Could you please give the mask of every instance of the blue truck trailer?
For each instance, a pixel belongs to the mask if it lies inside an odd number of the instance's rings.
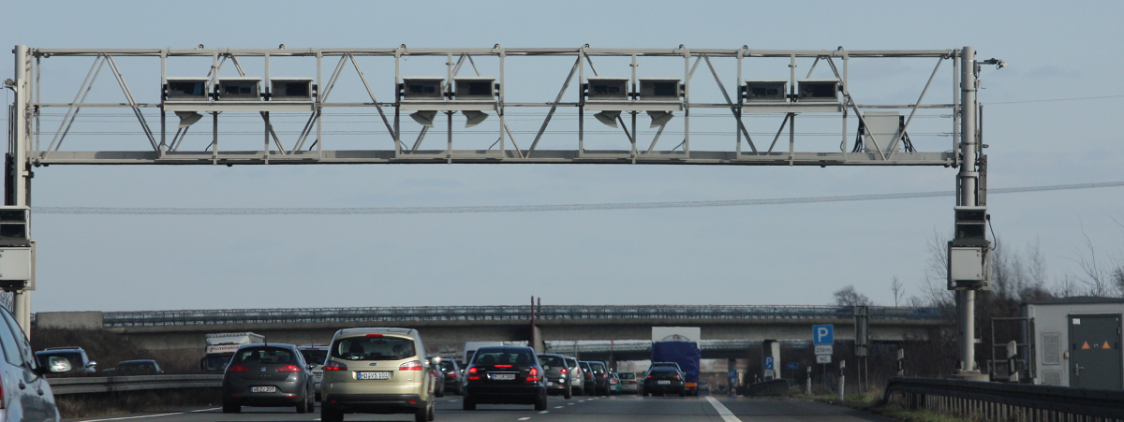
[[[698,383],[700,367],[701,353],[695,342],[673,341],[665,341],[663,342],[653,342],[651,350],[651,362],[676,362],[684,375],[685,387],[687,395],[698,396]]]

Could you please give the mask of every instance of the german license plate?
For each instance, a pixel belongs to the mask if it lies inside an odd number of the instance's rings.
[[[554,382],[550,381],[548,381],[547,384],[548,387],[552,387],[554,386]]]
[[[490,374],[492,380],[514,380],[515,378],[515,374]]]
[[[657,383],[660,385],[670,385],[672,381],[668,380],[659,380]]]
[[[253,393],[271,393],[276,392],[276,386],[252,386],[250,390]]]
[[[386,371],[363,371],[361,372],[357,372],[357,380],[390,380],[390,372]]]

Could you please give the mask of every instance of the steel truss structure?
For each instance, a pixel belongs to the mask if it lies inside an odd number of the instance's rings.
[[[63,164],[324,164],[351,163],[622,163],[647,164],[790,165],[959,165],[959,95],[942,104],[924,104],[925,95],[945,60],[952,60],[952,81],[957,86],[961,50],[783,50],[674,48],[670,49],[544,48],[505,48],[498,45],[492,48],[437,49],[393,48],[349,49],[95,49],[27,49],[24,61],[30,94],[22,97],[27,113],[25,122],[35,139],[26,143],[28,160],[34,165]],[[316,94],[308,102],[252,101],[206,101],[201,104],[165,99],[158,103],[137,102],[115,59],[124,57],[149,57],[160,62],[162,84],[168,84],[167,60],[179,57],[211,58],[208,87],[215,85],[222,66],[234,66],[241,77],[247,74],[238,58],[260,58],[265,65],[260,74],[265,87],[270,87],[270,58],[293,57],[315,61]],[[364,74],[356,57],[381,57],[394,61],[393,84],[402,84],[401,62],[408,57],[431,56],[446,58],[447,86],[468,65],[479,74],[474,58],[498,59],[497,91],[494,100],[466,106],[467,101],[446,98],[431,108],[448,115],[450,124],[444,145],[435,149],[422,148],[428,127],[413,141],[402,140],[402,112],[420,109],[398,96],[389,102],[377,99],[371,82],[390,84],[390,74],[374,77]],[[599,76],[595,60],[610,57],[632,59],[631,98],[622,109],[631,122],[617,116],[623,133],[619,150],[586,149],[585,111],[603,110],[580,94],[576,101],[563,101],[570,85],[584,86],[591,76]],[[683,60],[683,97],[668,110],[682,111],[684,139],[656,148],[666,122],[650,141],[637,139],[636,114],[661,108],[637,98],[637,58],[660,57]],[[849,60],[853,58],[910,58],[931,60],[935,68],[913,104],[859,103],[849,87]],[[80,110],[91,108],[122,108],[131,110],[145,141],[134,150],[60,150]],[[535,57],[566,57],[574,59],[557,95],[538,102],[506,102],[505,62]],[[324,137],[322,117],[338,110],[375,110],[373,121],[386,131],[390,141],[372,141],[370,149],[331,150],[332,140]],[[743,100],[742,89],[745,79],[742,68],[745,62],[763,58],[788,59],[790,101],[757,103]],[[40,102],[41,68],[75,56],[95,59],[72,102]],[[918,151],[900,146],[909,141],[905,133],[920,108],[950,110],[953,123],[951,145],[938,151]],[[497,149],[457,149],[452,124],[453,112],[470,108],[493,111],[498,115]],[[836,151],[809,151],[796,149],[795,123],[801,113],[835,113],[841,118],[843,146]],[[865,124],[864,112],[877,109],[909,110],[901,133],[868,143],[875,147],[852,152],[847,146],[849,116]],[[727,150],[699,150],[691,147],[691,113],[697,109],[728,110],[732,135]],[[222,112],[254,112],[262,115],[262,148],[258,150],[227,150],[218,133]],[[796,59],[814,59],[808,77],[818,65],[830,69],[842,97],[834,102],[797,102]],[[204,150],[188,151],[181,142],[189,128],[169,127],[168,114],[179,112],[211,113],[212,142]],[[576,108],[579,114],[573,149],[539,149],[539,145],[558,110]],[[505,120],[506,109],[546,109],[546,115],[532,141],[520,147]],[[90,88],[105,69],[112,74],[127,101],[123,103],[86,103]],[[329,100],[343,72],[356,72],[370,100],[365,102],[334,102]],[[308,120],[295,140],[283,140],[270,122],[270,112],[308,112]],[[742,117],[762,114],[785,116],[777,135],[763,140],[751,137]],[[726,101],[717,104],[691,101],[692,85],[703,83],[710,78]],[[53,108],[67,111],[57,131],[40,134],[40,112]],[[737,84],[729,89],[715,66],[716,61],[736,61],[737,74],[726,77]],[[142,111],[155,109],[160,113],[159,123],[149,122]],[[702,81],[693,79],[700,67],[708,68],[710,75]],[[777,145],[787,124],[789,146]],[[325,60],[334,64],[325,78]]]
[[[9,151],[6,162],[5,206],[29,207],[32,166],[58,164],[171,164],[176,165],[450,163],[517,164],[643,164],[869,166],[902,165],[958,167],[956,204],[970,216],[986,216],[986,158],[982,153],[980,109],[978,98],[980,64],[1006,65],[998,60],[977,61],[973,47],[939,50],[787,50],[667,48],[663,49],[545,48],[504,48],[497,44],[491,48],[433,49],[393,48],[321,49],[215,49],[67,49],[15,47],[15,79],[4,82],[17,95],[9,113]],[[848,63],[852,58],[929,59],[934,69],[912,104],[859,103],[852,91]],[[127,110],[135,117],[144,141],[134,148],[111,150],[106,142],[84,142],[81,150],[61,149],[80,110],[91,108]],[[507,59],[522,60],[535,57],[571,58],[573,62],[556,96],[533,102],[506,102]],[[372,138],[367,149],[331,149],[334,140],[325,138],[323,117],[339,110],[367,109],[375,124],[385,127],[389,143]],[[974,291],[986,286],[988,267],[986,259],[979,262],[956,261],[958,270],[975,266],[981,284],[967,285],[957,292],[960,349],[958,377],[974,379],[981,375],[975,362]],[[93,58],[93,63],[72,102],[43,102],[43,63],[77,57]],[[808,113],[827,113],[839,116],[842,141],[838,151],[796,149],[795,120]],[[948,110],[952,121],[951,145],[938,151],[918,151],[906,133],[921,109]],[[445,57],[445,78],[431,88],[433,97],[417,102],[403,87],[402,63],[407,57]],[[115,59],[127,57],[159,60],[161,101],[147,104],[137,101]],[[732,140],[724,150],[692,148],[691,110],[729,111]],[[315,78],[305,74],[308,89],[294,91],[307,96],[299,102],[271,90],[270,59],[282,57],[315,61]],[[219,137],[220,113],[260,113],[262,124],[260,149],[228,150]],[[454,149],[453,114],[460,110],[474,126],[485,110],[498,115],[495,149]],[[644,78],[638,78],[637,59],[651,57],[682,60],[682,74],[669,94],[644,92]],[[169,93],[168,58],[210,58],[211,64],[205,76],[196,75],[200,89]],[[394,102],[380,102],[357,60],[360,56],[393,59]],[[593,80],[603,80],[593,61],[631,59],[631,78],[616,78],[618,99],[602,102],[590,87]],[[577,135],[569,149],[539,149],[540,143],[558,110],[577,109]],[[603,149],[586,148],[585,110],[601,112],[593,116],[602,123],[622,129],[624,139],[619,148]],[[547,110],[533,140],[519,147],[504,112],[522,108]],[[30,280],[4,280],[3,288],[15,292],[14,313],[27,334],[31,333],[30,290],[34,288],[34,254]],[[788,79],[781,81],[747,80],[742,70],[748,60],[788,59]],[[354,69],[370,101],[352,102],[328,101],[347,65]],[[113,75],[126,101],[122,103],[87,103],[86,98],[104,67]],[[926,105],[925,97],[944,60],[952,60],[951,101]],[[300,112],[309,116],[298,136],[287,144],[275,129],[269,113]],[[693,76],[704,63],[724,101],[713,103],[692,101]],[[785,118],[770,143],[750,136],[744,117],[771,114]],[[201,113],[211,114],[211,143],[201,150],[188,149],[182,142],[191,125],[204,117]],[[683,140],[671,148],[656,146],[672,112],[682,112]],[[424,139],[438,112],[447,115],[448,126],[443,147],[422,149]],[[51,108],[66,110],[62,123],[48,140],[41,131],[41,114]],[[247,91],[235,90],[229,98],[219,92],[220,70],[229,62],[241,77],[231,82]],[[487,81],[486,89],[461,93],[457,77],[466,63],[476,72],[476,82]],[[402,139],[402,111],[416,111],[411,117],[425,126],[411,144]],[[643,111],[652,115],[652,128],[660,127],[646,146],[638,139],[637,114]],[[498,74],[491,78],[480,75],[474,57],[498,60]],[[238,58],[262,59],[262,77],[248,78]],[[983,231],[969,251],[986,258],[991,247]],[[718,70],[717,60],[738,70],[726,78],[737,85],[728,90]],[[848,118],[860,122],[854,148],[848,148]],[[831,69],[831,79],[809,80],[819,64]],[[871,110],[900,110],[892,116],[880,115],[881,124],[871,125]],[[804,79],[797,78],[797,59],[813,62]],[[746,82],[782,88],[758,95]],[[579,92],[575,101],[563,101],[574,80]],[[148,120],[146,109],[159,113],[158,130]],[[167,118],[170,111],[180,120],[171,134]],[[323,59],[337,62],[325,80]],[[787,126],[788,146],[776,146]],[[389,82],[389,72],[371,80]],[[200,96],[183,102],[181,94]],[[810,83],[807,97],[803,84]],[[950,258],[950,286],[953,262]]]

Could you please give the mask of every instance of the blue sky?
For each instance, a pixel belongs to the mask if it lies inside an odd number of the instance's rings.
[[[321,216],[35,216],[33,232],[39,246],[38,289],[32,297],[35,311],[219,308],[523,304],[534,294],[550,304],[828,304],[833,291],[850,283],[880,304],[892,304],[890,281],[895,275],[906,283],[906,295],[919,294],[930,237],[951,230],[951,197],[910,200],[723,208],[506,214]],[[38,2],[9,3],[0,43],[45,48],[277,47],[490,47],[497,43],[510,47],[658,47],[794,49],[946,49],[975,46],[981,59],[999,57],[1010,63],[1004,70],[985,69],[980,97],[985,104],[1044,99],[1122,95],[1120,2],[1040,4],[1021,2],[446,2]],[[955,168],[792,168],[778,167],[405,165],[401,166],[52,167],[35,170],[34,206],[180,207],[320,207],[506,205],[742,199],[952,190]],[[1010,187],[1122,180],[1121,98],[989,105],[985,112],[991,187]],[[1124,199],[1117,188],[992,196],[988,201],[995,231],[1011,245],[1040,244],[1052,279],[1075,273],[1086,233],[1103,254],[1120,254]],[[914,102],[935,61],[856,62],[851,69],[856,99]],[[511,61],[509,88],[525,83],[525,98],[552,99],[570,63],[520,64]],[[68,59],[43,73],[64,82],[43,91],[61,102],[70,101],[91,60]],[[949,119],[918,121],[916,142],[931,150],[947,150]],[[123,70],[140,102],[157,100],[151,74],[122,59]],[[926,100],[950,97],[950,63],[945,63]],[[439,75],[443,68],[421,59],[408,64],[414,72]],[[120,120],[89,127],[134,130],[136,121]],[[94,96],[112,96],[112,80],[104,74]],[[608,60],[604,72],[626,74],[628,67]],[[682,63],[643,65],[663,71],[682,71]],[[387,75],[371,64],[367,78],[386,82]],[[11,65],[0,67],[0,78],[12,77]],[[776,123],[761,123],[758,132],[774,131]],[[389,83],[373,83],[378,92],[390,92]],[[536,71],[549,83],[536,89]],[[729,139],[700,137],[700,145]],[[364,92],[346,91],[335,95],[361,97]],[[352,124],[377,128],[374,120]]]

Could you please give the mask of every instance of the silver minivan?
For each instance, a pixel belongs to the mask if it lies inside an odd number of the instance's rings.
[[[39,365],[23,332],[5,308],[0,314],[0,318],[5,322],[0,325],[0,346],[4,355],[3,363],[0,363],[0,403],[5,405],[0,410],[0,421],[26,421],[59,422],[60,418],[50,386],[44,376],[47,372],[54,373],[74,371],[74,366],[67,357],[57,356],[46,357],[44,366]]]
[[[337,331],[333,337],[325,364],[322,385],[321,418],[322,422],[342,422],[345,413],[414,413],[415,422],[425,422],[434,420],[436,372],[431,370],[430,363],[425,357],[425,348],[417,330],[405,328],[348,328]]]

